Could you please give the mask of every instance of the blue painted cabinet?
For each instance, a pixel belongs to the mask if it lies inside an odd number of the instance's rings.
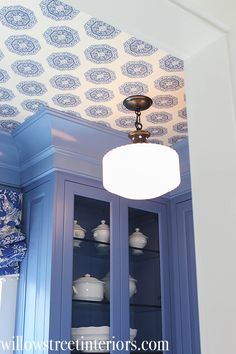
[[[170,199],[170,221],[171,229],[169,250],[170,248],[171,276],[171,300],[172,314],[171,318],[173,338],[173,345],[175,349],[174,353],[179,354],[189,353],[194,354],[200,354],[200,340],[199,325],[198,310],[197,287],[195,252],[194,238],[193,215],[191,195],[189,193]]]
[[[169,354],[200,354],[197,303],[196,274],[194,252],[194,244],[192,206],[189,194],[171,199],[160,198],[156,201],[139,202],[126,200],[115,196],[103,190],[99,182],[62,173],[54,173],[25,189],[24,214],[24,228],[29,237],[29,248],[27,256],[22,265],[18,304],[18,318],[16,335],[22,335],[25,340],[43,341],[52,340],[71,340],[71,327],[110,326],[110,339],[129,341],[130,337],[130,328],[137,329],[137,345],[139,348],[144,340],[155,341],[165,340],[169,342]],[[72,285],[74,280],[88,274],[101,280],[110,272],[110,298],[105,297],[101,302],[73,299]],[[103,219],[110,227],[111,234],[108,244],[94,240],[92,231]],[[129,237],[138,228],[147,238],[147,243],[143,249],[129,245]],[[78,220],[79,224],[86,230],[85,239],[78,240],[73,238],[74,220]],[[136,292],[130,297],[130,276],[135,280]],[[145,350],[133,350],[141,353]]]
[[[163,336],[171,342],[170,326],[169,277],[163,275],[168,274],[167,215],[168,201],[148,202],[130,202],[104,191],[98,182],[61,173],[55,173],[33,184],[25,189],[25,213],[24,226],[29,238],[29,247],[28,254],[22,265],[18,304],[18,318],[16,335],[22,335],[25,340],[43,341],[52,340],[71,340],[71,327],[110,326],[110,339],[128,341],[130,337],[130,328],[137,329],[137,346],[144,340],[161,340]],[[110,272],[110,297],[99,301],[73,299],[72,282],[88,273],[101,281]],[[149,238],[144,250],[129,246],[129,236],[138,226]],[[94,240],[92,231],[102,220],[106,220],[111,232],[108,244]],[[80,240],[73,238],[74,220],[78,220],[79,224],[86,230],[85,238]],[[136,280],[136,293],[130,298],[129,274]]]
[[[111,339],[130,340],[130,328],[137,329],[136,339],[139,346],[143,340],[168,340],[170,354],[200,354],[198,322],[196,277],[192,215],[191,196],[185,193],[185,187],[189,188],[189,183],[183,183],[177,190],[180,196],[173,193],[156,200],[139,202],[122,199],[107,192],[101,186],[101,159],[105,152],[128,141],[126,136],[110,129],[83,121],[64,113],[49,109],[44,109],[26,122],[14,132],[12,139],[19,152],[19,177],[24,194],[24,228],[28,241],[28,253],[22,264],[18,295],[16,336],[21,336],[24,341],[44,342],[70,340],[72,327],[109,326]],[[87,273],[101,280],[110,272],[110,296],[105,298],[100,302],[82,301],[73,297],[72,282]],[[111,236],[107,244],[94,240],[92,231],[102,220],[110,225]],[[138,228],[147,238],[147,244],[141,250],[129,243],[129,236]],[[85,238],[81,240],[73,240],[74,220],[78,220],[79,224],[86,230]],[[130,282],[129,275],[134,279],[136,290],[130,297]],[[181,162],[184,182],[187,178],[186,170],[188,163]],[[45,347],[36,351],[43,354],[56,351]],[[186,153],[186,148],[182,144],[181,149]],[[79,241],[79,247],[75,247],[75,241]],[[93,144],[87,142],[92,137]]]

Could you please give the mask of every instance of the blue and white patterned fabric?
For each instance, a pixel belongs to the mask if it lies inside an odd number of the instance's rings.
[[[0,128],[9,132],[31,115],[37,112],[42,106],[46,106],[62,110],[71,114],[124,132],[131,131],[135,115],[123,106],[123,99],[131,95],[146,95],[151,97],[155,103],[147,112],[143,112],[142,117],[143,128],[147,129],[151,125],[164,125],[165,131],[161,143],[168,145],[183,138],[187,135],[186,119],[187,117],[184,82],[184,61],[141,39],[120,30],[112,24],[84,13],[64,0],[1,0],[0,13],[0,48]],[[153,137],[153,141],[160,143],[159,139]]]
[[[20,228],[21,217],[22,203],[22,194],[18,192],[7,190],[0,190],[0,276],[5,275],[11,274],[15,274],[19,273],[19,264],[24,258],[27,248],[24,234],[21,233]]]

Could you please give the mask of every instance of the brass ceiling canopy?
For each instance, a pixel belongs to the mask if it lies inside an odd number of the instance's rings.
[[[146,96],[142,95],[134,95],[128,97],[123,101],[123,105],[129,110],[134,111],[136,115],[136,119],[135,124],[136,130],[128,134],[129,138],[131,139],[133,143],[148,143],[147,139],[150,137],[150,133],[148,131],[142,130],[143,126],[141,122],[141,111],[148,110],[146,109],[150,108],[153,102],[152,99]]]

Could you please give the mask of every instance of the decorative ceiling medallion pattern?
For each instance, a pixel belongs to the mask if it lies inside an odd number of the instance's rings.
[[[21,55],[35,55],[41,48],[37,39],[31,37],[27,35],[19,35],[17,36],[10,36],[5,42],[5,44],[9,50],[10,51],[16,54]]]
[[[142,95],[148,92],[148,87],[146,84],[139,82],[127,82],[125,83],[119,87],[119,92],[125,96],[138,95]]]
[[[118,127],[127,128],[133,128],[136,120],[136,118],[131,116],[126,116],[128,117],[122,117],[115,120],[116,124]]]
[[[161,111],[163,112],[153,112],[147,115],[147,121],[155,124],[164,123],[168,122],[172,120],[172,115],[170,113]]]
[[[0,117],[15,117],[19,112],[17,108],[13,106],[7,104],[4,104],[0,105]]]
[[[16,87],[19,92],[25,95],[32,96],[36,96],[43,95],[47,90],[44,84],[34,81],[23,81],[16,85]]]
[[[177,132],[183,133],[187,133],[188,131],[187,122],[182,122],[178,123],[174,125],[173,126],[173,130]]]
[[[29,29],[33,27],[37,21],[35,16],[33,12],[29,9],[22,6],[14,6],[4,7],[2,8],[0,14],[0,20],[2,24],[15,30]]]
[[[107,23],[83,13],[62,1],[56,0],[25,0],[21,2],[17,0],[2,0],[0,11],[0,29],[2,34],[0,41],[0,128],[9,131],[13,129],[32,113],[37,112],[40,107],[47,106],[66,111],[76,117],[81,117],[112,128],[127,132],[133,130],[135,118],[133,113],[127,110],[122,103],[125,97],[132,95],[147,95],[153,99],[154,104],[147,112],[143,112],[142,119],[144,129],[148,129],[152,134],[150,141],[160,144],[172,144],[187,137],[187,116],[184,87],[184,61],[122,31]]]
[[[187,112],[186,107],[178,111],[178,116],[184,119],[187,119]]]
[[[41,100],[37,99],[27,99],[29,100],[24,100],[21,104],[22,107],[26,110],[32,112],[36,112],[42,107],[47,106],[47,103]]]
[[[130,61],[122,66],[121,68],[123,75],[125,75],[132,78],[143,78],[149,76],[153,71],[152,65],[144,61]]]
[[[45,1],[41,1],[40,6],[42,11],[45,16],[52,18],[52,19],[57,21],[64,20],[70,20],[74,18],[79,12],[79,11],[61,1],[55,0],[43,0]]]
[[[157,127],[157,126],[153,127],[147,127],[147,130],[152,134],[150,135],[154,137],[158,136],[162,136],[166,135],[168,131],[167,128],[160,126]]]
[[[105,118],[112,115],[112,111],[109,107],[101,105],[99,106],[91,106],[87,108],[86,109],[85,111],[88,116],[95,118]]]
[[[63,107],[74,107],[80,104],[81,102],[79,97],[75,95],[69,94],[60,94],[53,97],[53,102],[57,105]]]
[[[10,132],[19,126],[21,123],[14,120],[9,120],[5,119],[7,120],[0,120],[0,129],[5,131]]]
[[[91,18],[87,23],[85,23],[84,27],[87,34],[88,35],[94,38],[99,40],[104,39],[112,39],[118,35],[121,31],[110,25],[106,23],[95,18]]]
[[[61,48],[67,47],[71,47],[77,44],[80,40],[78,32],[66,26],[61,26],[59,27],[51,27],[46,31],[44,32],[44,36],[47,42],[48,43],[56,47]]]
[[[77,68],[80,64],[79,58],[75,55],[67,52],[62,52],[64,53],[52,53],[47,59],[50,66],[55,69],[64,71],[65,70],[73,70]]]
[[[88,81],[95,84],[108,84],[115,80],[116,80],[116,76],[114,72],[106,68],[95,68],[89,70],[84,74],[87,81]]]
[[[130,38],[129,40],[124,43],[124,48],[126,53],[130,54],[133,56],[140,56],[142,57],[147,55],[151,55],[155,53],[158,49],[153,47],[153,46],[141,40],[134,38]]]
[[[117,107],[118,111],[123,112],[127,114],[127,113],[131,114],[131,111],[126,108],[123,104],[123,101],[119,103],[118,102]],[[142,117],[143,119],[143,116]]]
[[[112,47],[109,45],[92,45],[85,50],[85,55],[87,59],[95,63],[99,64],[110,63],[117,59],[118,57],[118,53],[116,49],[117,48]]]
[[[184,81],[182,78],[175,76],[165,76],[167,77],[162,77],[155,81],[154,83],[156,88],[163,91],[175,91],[183,87],[184,85]]]
[[[153,98],[153,100],[154,106],[161,109],[166,108],[171,108],[177,105],[178,104],[178,100],[177,97],[170,95],[161,95]]]
[[[70,75],[56,75],[50,79],[50,82],[53,87],[57,89],[64,90],[72,90],[77,88],[80,86],[80,82],[78,78]]]
[[[11,100],[15,97],[14,93],[10,90],[4,88],[0,88],[0,101],[7,101]]]
[[[31,60],[17,60],[19,61],[15,61],[11,66],[11,67],[15,73],[21,76],[26,77],[33,77],[41,75],[44,71],[44,70],[41,64],[35,61]]]
[[[183,71],[184,69],[184,64],[183,60],[180,59],[176,57],[169,55],[167,55],[165,56],[159,60],[160,68],[166,71],[173,72],[179,71]]]
[[[109,101],[114,97],[113,93],[112,91],[105,88],[96,88],[88,90],[85,94],[86,98],[92,101],[98,102]]]
[[[6,71],[2,69],[0,69],[0,83],[4,83],[8,81],[10,77]]]

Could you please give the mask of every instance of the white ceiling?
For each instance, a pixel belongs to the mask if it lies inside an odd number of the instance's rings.
[[[144,94],[150,96],[154,102],[153,106],[142,115],[143,124],[152,134],[151,140],[170,145],[183,138],[187,138],[187,128],[184,87],[184,78],[183,61],[160,49],[153,46],[73,8],[67,4],[56,0],[30,1],[1,0],[0,13],[0,29],[2,34],[0,40],[0,127],[5,130],[10,130],[35,112],[43,104],[60,110],[69,111],[83,118],[106,125],[118,130],[127,131],[133,130],[134,115],[126,110],[122,104],[125,97],[134,94]]]

